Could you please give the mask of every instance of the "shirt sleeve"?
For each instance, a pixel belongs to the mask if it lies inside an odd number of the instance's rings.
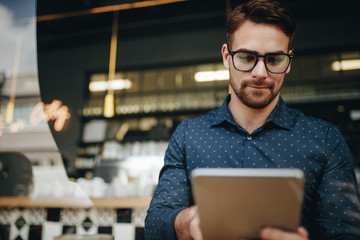
[[[175,219],[178,213],[185,208],[192,205],[193,203],[189,181],[186,169],[185,158],[185,135],[186,123],[182,122],[176,129],[169,143],[169,145],[164,158],[164,165],[160,173],[159,181],[145,219],[145,239],[149,240],[156,239],[168,239],[166,240],[176,239],[174,224]]]
[[[318,225],[318,235],[315,239],[333,239],[351,240],[360,239],[360,199],[353,163],[349,149],[339,130],[332,125],[328,130],[325,146],[326,161],[323,166],[323,173],[318,190],[317,212],[315,221]]]

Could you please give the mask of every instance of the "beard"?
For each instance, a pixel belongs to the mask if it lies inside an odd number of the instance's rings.
[[[240,86],[235,83],[235,82],[230,75],[230,85],[232,89],[241,102],[245,105],[250,108],[258,109],[262,109],[266,107],[279,95],[281,87],[279,89],[275,89],[275,84],[272,82],[266,82],[262,80],[243,80],[240,84]],[[248,85],[268,88],[260,90],[249,89]]]

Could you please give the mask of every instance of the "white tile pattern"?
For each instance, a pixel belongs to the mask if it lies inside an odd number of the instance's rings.
[[[14,240],[18,239],[27,240],[34,240],[29,238],[30,231],[30,227],[35,225],[37,229],[41,228],[41,239],[36,237],[36,240],[52,240],[57,236],[63,235],[64,227],[65,226],[76,229],[76,234],[95,234],[99,233],[99,227],[104,232],[104,228],[115,236],[115,240],[128,240],[143,239],[143,236],[136,236],[137,232],[136,227],[143,227],[146,214],[146,209],[132,209],[131,223],[122,223],[116,221],[124,221],[123,217],[118,217],[118,209],[102,208],[78,209],[70,209],[72,208],[60,209],[58,214],[59,218],[55,218],[53,210],[50,219],[60,219],[57,221],[51,221],[47,220],[48,216],[48,209],[44,208],[0,208],[0,225],[10,225],[9,234],[9,239],[0,239],[3,240]],[[129,209],[125,209],[125,213],[127,213]],[[121,210],[119,214],[124,214]],[[34,230],[31,230],[32,234],[34,234]],[[18,226],[15,225],[17,221]]]

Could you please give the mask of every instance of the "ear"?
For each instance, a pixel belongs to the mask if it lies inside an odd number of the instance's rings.
[[[229,60],[230,54],[229,56],[228,48],[226,43],[224,43],[222,47],[222,55],[223,63],[225,67],[225,68],[229,69]]]
[[[286,69],[286,74],[288,74],[290,72],[291,68],[291,62],[290,64],[287,70]],[[288,52],[288,54],[294,54],[294,52],[291,48]]]

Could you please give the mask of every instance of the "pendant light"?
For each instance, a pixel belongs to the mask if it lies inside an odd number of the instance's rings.
[[[114,115],[114,91],[111,87],[111,83],[115,78],[116,59],[117,47],[117,43],[118,21],[118,11],[114,11],[112,30],[110,49],[109,70],[107,85],[107,93],[105,97],[104,104],[104,116],[108,118],[113,117]]]
[[[9,102],[7,103],[5,117],[5,122],[8,123],[12,123],[14,115],[15,100],[17,83],[18,78],[18,74],[20,58],[22,42],[22,36],[23,35],[19,34],[17,41],[15,56],[13,69],[11,81],[11,89]]]

